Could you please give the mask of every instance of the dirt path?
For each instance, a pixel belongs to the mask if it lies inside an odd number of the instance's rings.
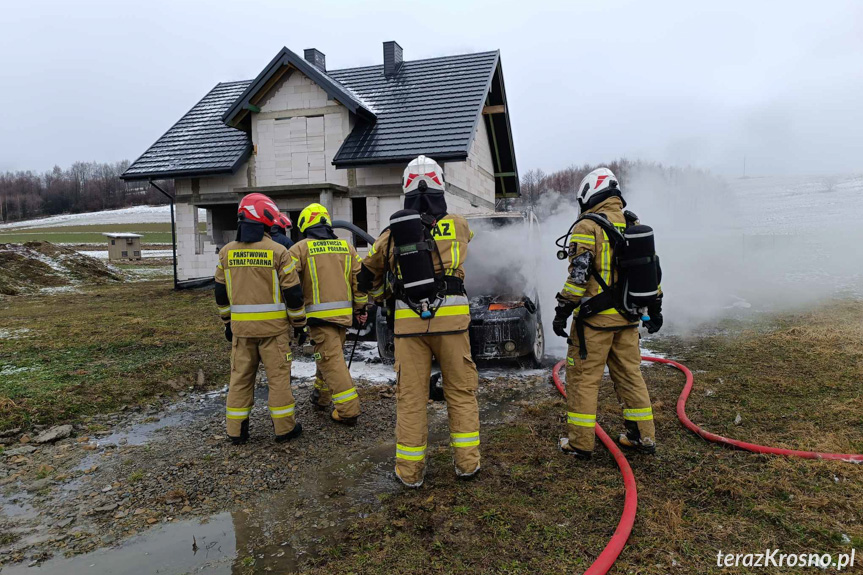
[[[39,573],[86,572],[92,573],[183,572],[207,567],[217,572],[245,566],[280,571],[291,570],[331,550],[350,520],[363,517],[378,506],[380,496],[399,488],[391,476],[395,415],[390,367],[361,362],[358,383],[364,413],[360,426],[352,430],[332,423],[325,414],[311,410],[308,400],[314,364],[295,361],[294,374],[303,437],[287,445],[274,445],[266,412],[266,387],[258,387],[249,444],[238,448],[227,444],[223,422],[224,396],[219,392],[189,396],[157,408],[94,418],[101,430],[88,436],[80,429],[71,437],[48,446],[16,445],[0,456],[0,562],[3,573],[28,572],[27,565],[41,565]],[[548,393],[546,371],[493,370],[482,372],[480,396],[483,423],[490,426],[510,418],[536,387]],[[446,451],[446,420],[444,404],[430,404],[431,440]],[[368,345],[359,355],[369,358],[373,353]]]

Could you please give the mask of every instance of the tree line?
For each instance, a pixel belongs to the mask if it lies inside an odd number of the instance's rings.
[[[113,163],[77,162],[65,169],[56,166],[51,170],[40,173],[32,171],[0,172],[0,221],[5,222],[29,219],[66,213],[78,213],[120,208],[138,205],[154,205],[167,203],[167,199],[146,182],[124,182],[119,176],[129,167],[129,162],[125,160]],[[173,194],[173,180],[158,184],[167,191]]]
[[[577,207],[577,189],[583,178],[592,171],[600,167],[607,167],[617,176],[622,190],[627,190],[630,183],[636,176],[643,181],[645,177],[650,177],[655,181],[662,182],[669,195],[684,193],[689,197],[696,197],[701,188],[708,187],[715,189],[724,185],[719,178],[708,171],[690,167],[670,167],[659,163],[621,158],[604,164],[584,164],[580,166],[574,165],[548,174],[540,169],[533,169],[524,173],[520,180],[521,197],[498,200],[497,209],[504,211],[533,210],[540,219],[550,215],[550,211],[561,208],[560,204],[570,204],[573,208]],[[667,198],[676,201],[683,198]],[[689,194],[687,188],[692,188]]]

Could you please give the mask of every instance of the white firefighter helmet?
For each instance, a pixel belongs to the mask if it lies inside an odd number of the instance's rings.
[[[584,212],[594,207],[600,203],[613,196],[622,197],[619,187],[618,180],[611,170],[607,168],[598,168],[585,176],[578,187],[577,198],[581,212]]]
[[[434,160],[423,155],[420,155],[409,163],[403,174],[403,193],[407,194],[416,190],[423,192],[427,189],[432,190],[445,191],[445,185],[443,171],[439,165]],[[423,181],[425,185],[421,185]]]

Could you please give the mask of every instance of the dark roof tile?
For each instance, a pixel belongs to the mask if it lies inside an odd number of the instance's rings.
[[[338,166],[360,165],[369,163],[406,161],[421,154],[440,159],[462,158],[467,156],[498,60],[498,52],[478,53],[404,62],[395,76],[385,78],[382,65],[314,73],[332,81],[331,90],[339,89],[355,98],[358,107],[367,107],[377,118],[373,121],[359,116],[354,129],[336,154],[333,163]],[[219,84],[212,90],[123,173],[123,179],[144,179],[232,173],[250,154],[252,144],[246,132],[226,126],[223,119],[248,97],[247,90],[255,80]],[[267,69],[277,64],[278,56]]]
[[[250,81],[219,83],[124,172],[122,176],[125,180],[170,178],[174,177],[231,173],[248,157],[251,150],[251,140],[245,132],[225,125],[221,118],[224,113],[246,89]]]
[[[389,78],[384,76],[383,66],[377,66],[330,71],[329,75],[369,103],[378,118],[375,123],[359,121],[334,158],[333,164],[343,166],[379,162],[405,161],[422,154],[435,158],[466,157],[498,59],[498,52],[480,53],[404,62],[396,75]]]

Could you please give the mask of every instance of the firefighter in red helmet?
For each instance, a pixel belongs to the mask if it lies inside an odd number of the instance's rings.
[[[267,374],[269,389],[268,404],[277,443],[287,441],[300,435],[302,428],[295,420],[295,403],[290,384],[291,355],[289,326],[302,327],[305,323],[302,288],[293,263],[286,248],[271,239],[269,232],[281,214],[273,201],[263,194],[253,193],[243,197],[238,210],[238,230],[236,240],[221,248],[215,275],[215,297],[225,328],[226,339],[232,343],[230,381],[226,407],[227,435],[234,444],[244,444],[249,436],[249,417],[253,403],[255,378],[259,363],[263,362]]]

